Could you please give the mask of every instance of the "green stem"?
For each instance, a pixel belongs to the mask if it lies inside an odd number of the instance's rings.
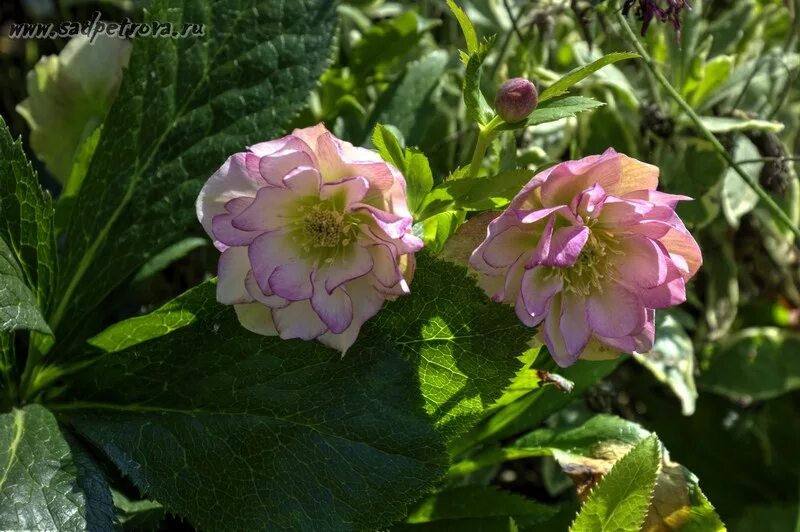
[[[492,120],[485,125],[479,127],[479,132],[467,175],[468,178],[476,177],[480,169],[481,164],[485,156],[486,151],[494,139],[497,135],[496,127],[504,122],[499,116],[495,116]]]
[[[742,178],[764,203],[771,213],[791,230],[796,238],[800,238],[800,230],[772,198],[759,184],[756,179],[742,169],[726,150],[715,136],[705,127],[700,118],[691,107],[656,67],[653,61],[631,28],[619,9],[614,9],[615,16],[623,31],[624,35],[637,52],[641,55],[642,59],[649,70],[670,96],[686,114],[694,124],[698,131],[711,143],[714,148]]]

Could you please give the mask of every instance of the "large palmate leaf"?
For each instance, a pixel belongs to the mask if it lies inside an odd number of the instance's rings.
[[[110,491],[101,471],[78,442],[63,435],[52,413],[40,405],[32,405],[0,415],[0,530],[111,530],[114,522],[114,510]]]
[[[104,125],[101,139],[80,191],[66,233],[66,257],[60,281],[60,301],[52,316],[52,326],[68,332],[80,321],[79,317],[97,306],[111,290],[158,252],[180,239],[195,222],[193,204],[202,182],[232,154],[251,144],[279,136],[302,103],[328,61],[335,21],[333,0],[307,0],[292,2],[273,0],[156,0],[151,3],[147,18],[163,22],[204,24],[204,38],[136,40],[130,62],[117,98]]]
[[[51,405],[81,434],[101,449],[143,492],[201,528],[329,530],[378,528],[402,517],[405,508],[444,474],[447,464],[446,441],[473,425],[483,410],[494,401],[520,365],[515,357],[525,350],[530,331],[519,323],[512,310],[492,303],[468,278],[465,269],[420,255],[411,295],[389,304],[365,326],[358,341],[344,357],[316,342],[288,341],[251,334],[240,326],[232,309],[216,304],[214,283],[204,284],[150,315],[120,323],[91,341],[105,353],[84,373],[76,374],[68,394],[77,401]]]
[[[55,241],[53,230],[53,210],[50,195],[42,191],[35,173],[23,150],[21,142],[13,140],[2,117],[0,117],[0,237],[6,244],[0,252],[3,261],[9,265],[2,267],[2,274],[15,276],[21,284],[16,291],[12,285],[19,285],[15,280],[4,286],[1,306],[5,307],[8,302],[8,290],[17,293],[29,303],[23,305],[25,314],[45,312],[54,280],[56,266]],[[42,330],[43,319],[37,318],[36,326],[29,327]],[[26,296],[20,295],[25,287],[31,290]],[[30,306],[38,303],[39,310]]]
[[[0,239],[0,331],[11,331],[19,329],[28,329],[48,333],[50,329],[40,311],[35,295],[25,283],[24,276],[17,263],[13,253],[6,244],[4,240]]]

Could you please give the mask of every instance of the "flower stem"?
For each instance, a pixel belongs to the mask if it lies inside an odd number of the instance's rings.
[[[486,151],[498,133],[494,130],[504,121],[498,116],[496,116],[484,126],[479,126],[479,131],[475,147],[467,175],[468,178],[476,177],[480,169],[481,164],[485,156]]]
[[[614,9],[615,16],[626,38],[642,58],[648,69],[671,97],[686,114],[694,124],[698,131],[711,143],[714,148],[742,178],[764,203],[774,217],[781,221],[794,235],[796,239],[800,239],[800,230],[764,189],[760,185],[757,180],[742,169],[713,134],[702,122],[700,118],[691,107],[656,67],[653,61],[619,9]]]

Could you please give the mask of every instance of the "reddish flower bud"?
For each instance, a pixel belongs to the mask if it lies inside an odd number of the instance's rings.
[[[522,78],[513,78],[504,82],[497,94],[495,102],[495,108],[500,117],[507,122],[512,123],[521,121],[529,115],[536,107],[538,103],[538,95],[537,90],[533,83],[526,79]]]

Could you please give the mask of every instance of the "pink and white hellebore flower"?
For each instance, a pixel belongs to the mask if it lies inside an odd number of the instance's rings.
[[[239,320],[245,328],[260,334],[319,341],[344,353],[355,342],[362,324],[378,312],[384,301],[408,293],[415,266],[414,255],[424,244],[411,233],[412,218],[406,203],[406,184],[403,176],[375,153],[335,138],[322,124],[297,130],[283,138],[250,146],[248,151],[232,155],[202,188],[196,204],[198,218],[222,254],[218,266],[217,300],[234,306]]]
[[[608,149],[605,153],[559,164],[536,175],[513,200],[508,208],[489,224],[486,238],[472,253],[470,263],[480,274],[480,283],[494,300],[512,304],[522,322],[533,327],[543,322],[542,331],[545,343],[556,362],[564,368],[580,358],[595,359],[613,357],[617,351],[645,353],[653,347],[655,310],[676,305],[686,300],[685,284],[697,271],[702,262],[700,248],[674,211],[677,202],[691,198],[657,192],[659,169]]]

